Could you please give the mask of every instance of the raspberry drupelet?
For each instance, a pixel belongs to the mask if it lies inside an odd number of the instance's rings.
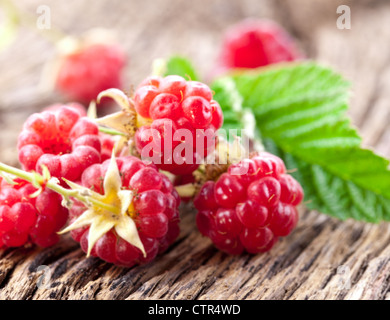
[[[179,76],[171,75],[164,78],[158,77],[150,77],[144,80],[135,92],[134,103],[137,114],[147,124],[139,128],[135,135],[135,141],[136,147],[142,158],[152,158],[157,167],[177,175],[189,174],[196,170],[201,160],[214,150],[217,140],[215,133],[223,124],[223,115],[219,104],[213,99],[213,93],[207,85],[196,81],[187,81]]]
[[[52,177],[65,178],[72,181],[77,181],[80,177],[82,173],[88,166],[101,161],[101,140],[98,127],[93,121],[83,116],[79,105],[75,104],[67,105],[55,105],[42,112],[31,115],[24,124],[23,129],[18,138],[18,156],[24,170],[42,172],[42,165],[46,165]]]
[[[62,232],[71,231],[72,237],[80,243],[82,249],[88,254],[114,264],[129,267],[151,261],[160,253],[166,250],[175,240],[179,234],[179,214],[178,207],[180,203],[180,199],[171,182],[166,176],[158,172],[155,166],[146,164],[136,157],[128,156],[109,159],[101,164],[94,164],[84,171],[81,178],[81,184],[85,190],[96,194],[91,198],[99,200],[100,204],[90,207],[79,201],[75,201],[70,210],[71,225]]]
[[[287,236],[296,226],[298,219],[298,212],[296,207],[303,200],[303,191],[299,183],[290,175],[286,173],[285,165],[281,159],[266,152],[261,152],[249,159],[245,159],[236,164],[231,165],[226,173],[222,174],[216,182],[210,180],[204,184],[194,200],[194,204],[198,211],[196,219],[198,228],[202,235],[210,238],[217,248],[230,254],[241,254],[244,250],[253,254],[269,251],[277,241],[279,237]]]
[[[100,137],[101,145],[101,160],[102,162],[106,160],[110,159],[111,155],[115,145],[116,140],[115,140],[113,136],[100,132],[99,137]]]
[[[36,197],[30,197],[38,190],[29,183],[16,178],[14,186],[3,181],[1,185],[0,196],[0,247],[18,247],[30,243],[36,244],[42,247],[48,247],[58,242],[59,238],[57,232],[66,224],[68,217],[68,210],[61,205],[62,199],[60,195],[46,188]]]

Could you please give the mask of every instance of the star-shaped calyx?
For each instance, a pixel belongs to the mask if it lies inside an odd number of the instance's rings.
[[[88,247],[87,256],[89,256],[94,245],[103,235],[113,229],[119,236],[138,249],[146,256],[145,250],[138,233],[136,225],[133,218],[135,212],[133,202],[134,195],[133,191],[126,189],[122,187],[122,181],[114,154],[113,154],[103,183],[104,193],[103,195],[69,181],[66,181],[71,188],[73,192],[77,192],[76,198],[81,201],[86,205],[86,211],[81,215],[69,226],[59,233],[62,234],[86,226],[90,226],[88,238]]]
[[[128,139],[132,138],[139,127],[146,125],[151,123],[151,119],[144,118],[137,114],[135,110],[133,101],[122,91],[114,88],[103,91],[99,94],[97,99],[98,104],[102,98],[110,98],[114,100],[122,109],[121,111],[111,114],[101,118],[96,119],[97,123],[115,130],[127,136]]]

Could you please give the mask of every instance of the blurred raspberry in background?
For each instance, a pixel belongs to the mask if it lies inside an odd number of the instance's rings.
[[[227,29],[224,35],[223,42],[218,61],[217,70],[218,74],[233,68],[255,68],[281,62],[292,61],[302,58],[302,56],[293,40],[287,32],[279,25],[273,21],[262,19],[246,19]]]

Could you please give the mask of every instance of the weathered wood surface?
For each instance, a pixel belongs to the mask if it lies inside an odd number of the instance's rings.
[[[168,252],[149,265],[125,269],[112,266],[93,258],[86,259],[76,243],[66,237],[55,247],[44,250],[36,248],[12,249],[0,251],[0,299],[7,299],[390,299],[390,224],[373,225],[350,221],[342,222],[316,212],[306,212],[302,207],[302,217],[296,230],[288,238],[281,240],[270,253],[254,256],[231,257],[217,251],[208,240],[201,237],[194,227],[194,214],[190,207],[182,207],[182,232],[180,237]],[[269,17],[277,20],[293,33],[308,56],[335,67],[353,82],[353,92],[350,115],[365,137],[365,145],[373,147],[383,155],[390,156],[390,58],[389,54],[390,32],[390,3],[386,1],[333,1],[311,0],[267,1],[253,0],[227,1],[223,0],[201,1],[160,0],[156,1],[66,1],[53,0],[44,2],[51,7],[53,24],[76,34],[95,26],[110,27],[118,31],[119,38],[131,56],[126,75],[127,83],[135,84],[148,74],[151,62],[154,58],[177,53],[188,55],[205,75],[215,60],[221,32],[228,25],[248,16]],[[16,137],[27,114],[63,98],[53,93],[40,90],[38,85],[43,65],[53,54],[54,50],[50,43],[32,31],[25,28],[19,33],[17,41],[0,54],[0,160],[16,165]],[[350,5],[352,12],[352,30],[338,30],[336,26],[336,7],[341,4]],[[38,288],[37,283],[43,272],[36,270],[41,266],[48,266],[51,276],[48,286]],[[34,13],[40,1],[17,1],[20,6]]]

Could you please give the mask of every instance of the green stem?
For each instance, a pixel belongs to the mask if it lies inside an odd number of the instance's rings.
[[[123,133],[116,130],[110,128],[104,127],[99,126],[99,131],[110,135],[116,135],[125,136],[127,135]]]
[[[118,207],[107,204],[92,197],[81,195],[77,190],[67,189],[62,187],[52,180],[46,181],[46,187],[65,197],[72,197],[78,200],[87,205],[91,203],[95,206],[102,209],[115,213],[119,213],[120,211]],[[22,170],[12,167],[0,162],[0,171],[8,173],[18,177],[33,184],[36,183],[40,184],[42,186],[45,182],[43,177],[37,173],[26,172]]]
[[[42,181],[38,181],[38,182],[43,183],[43,178],[40,176],[33,173],[26,172],[22,170],[12,167],[0,162],[0,171],[8,173],[18,177],[29,182],[33,183],[36,179],[38,176],[42,178]]]
[[[46,185],[48,188],[66,197],[72,197],[80,201],[85,204],[91,203],[95,206],[102,209],[115,213],[120,213],[119,209],[115,206],[110,205],[96,199],[92,197],[84,196],[75,190],[70,189],[66,189],[57,184],[52,181],[49,180]]]

